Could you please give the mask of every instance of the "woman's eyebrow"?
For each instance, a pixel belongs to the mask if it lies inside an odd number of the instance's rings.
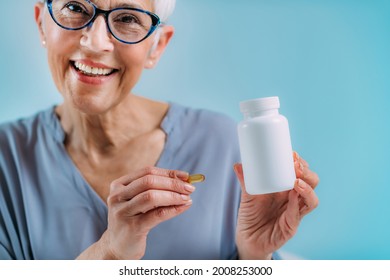
[[[145,10],[145,9],[146,8],[141,5],[137,3],[130,1],[131,2],[128,1],[124,2],[120,2],[115,4],[115,7],[126,8],[135,8]]]
[[[111,9],[116,8],[135,8],[144,10],[147,8],[142,5],[141,4],[134,1],[117,1],[119,2],[113,1],[114,2],[111,7]],[[92,2],[99,7],[100,4],[105,1],[97,0],[87,0],[91,2]]]

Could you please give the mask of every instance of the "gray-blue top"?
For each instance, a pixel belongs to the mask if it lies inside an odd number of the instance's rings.
[[[63,144],[65,135],[53,107],[30,118],[0,126],[0,259],[74,259],[84,250],[99,239],[107,226],[107,206],[86,182],[70,158]],[[239,184],[233,172],[233,164],[240,161],[236,127],[235,122],[223,115],[203,110],[190,109],[176,104],[172,104],[161,126],[167,135],[165,147],[157,165],[162,168],[183,170],[193,173],[204,173],[207,180],[197,186],[197,191],[192,195],[193,205],[187,212],[159,225],[150,232],[147,241],[147,248],[144,259],[228,259],[238,257],[235,242],[235,232],[240,192]]]

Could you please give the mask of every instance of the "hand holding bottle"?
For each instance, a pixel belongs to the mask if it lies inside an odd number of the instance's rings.
[[[246,192],[243,170],[241,164],[235,164],[234,169],[241,185],[242,191],[241,202],[239,212],[236,239],[240,259],[270,259],[273,252],[277,250],[295,235],[302,218],[316,208],[319,202],[318,198],[314,191],[319,182],[318,175],[309,169],[309,166],[305,160],[299,157],[297,153],[294,153],[294,166],[297,179],[292,190],[288,191],[259,195],[251,195]]]

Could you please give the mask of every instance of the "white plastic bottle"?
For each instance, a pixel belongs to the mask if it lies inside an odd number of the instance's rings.
[[[238,124],[238,132],[245,184],[247,192],[253,195],[279,192],[289,190],[293,188],[296,177],[294,166],[293,154],[288,123],[288,120],[283,116],[279,114],[280,103],[278,97],[269,97],[240,102],[240,109],[244,116],[244,120]]]

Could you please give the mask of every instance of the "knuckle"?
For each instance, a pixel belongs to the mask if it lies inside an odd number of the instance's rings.
[[[144,176],[142,180],[143,180],[142,183],[145,186],[150,188],[154,186],[155,182],[155,177],[152,175],[147,175],[145,176]]]
[[[183,188],[182,182],[178,180],[172,180],[171,187],[173,188],[171,189],[177,192],[182,192]]]
[[[168,170],[168,176],[171,178],[176,178],[177,176],[176,175],[176,171],[172,170]]]
[[[153,192],[149,191],[145,192],[141,195],[141,201],[144,203],[149,203],[154,201],[155,199],[155,194]]]
[[[115,180],[111,182],[110,187],[110,192],[116,191],[115,190],[119,187],[123,185],[117,180]]]
[[[155,167],[151,166],[146,166],[148,167],[144,167],[143,170],[143,174],[151,174],[151,175],[155,174]]]
[[[118,201],[116,195],[109,195],[107,198],[107,205],[109,206],[113,205]]]
[[[157,209],[156,209],[155,213],[156,217],[160,219],[166,217],[168,214],[168,209],[166,208],[159,208]]]
[[[169,207],[161,207],[156,209],[155,212],[155,216],[159,219],[161,220],[162,219],[164,220],[172,217],[180,213],[179,208],[178,206],[171,206]]]
[[[117,189],[117,187],[112,187],[111,189],[110,187],[110,192],[106,200],[108,206],[113,205],[119,202],[120,202],[122,197],[120,192]]]

